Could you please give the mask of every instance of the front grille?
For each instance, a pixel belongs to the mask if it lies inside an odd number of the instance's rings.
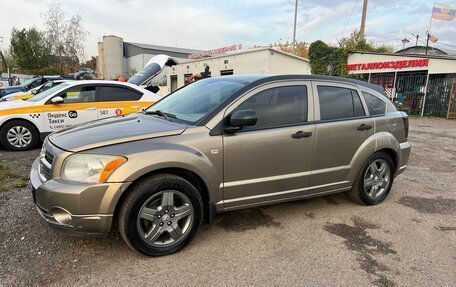
[[[47,150],[44,145],[42,153],[40,156],[39,171],[42,180],[45,181],[49,180],[51,176],[51,170],[54,159],[54,155],[48,150]]]

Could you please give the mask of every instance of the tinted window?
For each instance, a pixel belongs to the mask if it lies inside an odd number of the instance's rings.
[[[365,112],[363,107],[359,96],[357,91],[353,90],[351,90],[352,92],[352,96],[354,112],[354,117],[360,117],[365,116]]]
[[[385,114],[386,106],[385,102],[384,102],[375,96],[368,93],[363,92],[363,95],[367,105],[370,115],[381,115]]]
[[[252,109],[257,113],[258,120],[256,125],[251,127],[247,127],[244,129],[256,129],[300,123],[307,121],[307,86],[290,86],[288,87],[281,87],[265,90],[251,97],[240,105],[235,110]]]
[[[320,107],[320,116],[321,120],[332,120],[350,118],[357,117],[365,115],[362,105],[357,92],[350,89],[337,87],[323,86],[318,86],[318,90]]]
[[[64,103],[76,103],[91,102],[95,102],[96,100],[96,86],[86,86],[82,87],[72,87],[62,94],[59,95],[64,99]]]
[[[166,113],[174,114],[178,120],[182,120],[192,124],[196,123],[204,117],[212,112],[237,91],[245,86],[246,82],[231,79],[223,78],[203,79],[188,85],[185,87],[178,90],[164,98],[149,108],[148,111],[160,110]]]
[[[142,93],[137,92],[126,88],[120,87],[111,87],[105,86],[103,87],[102,88],[102,101],[135,101],[139,100],[142,96]]]

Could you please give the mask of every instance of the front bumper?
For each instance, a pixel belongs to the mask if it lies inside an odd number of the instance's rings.
[[[396,172],[396,176],[402,173],[406,170],[410,155],[411,151],[411,147],[410,143],[406,142],[400,144],[400,161]]]
[[[38,170],[39,160],[34,161],[30,174],[30,186],[38,212],[45,221],[51,226],[58,230],[71,234],[94,235],[100,235],[107,234],[111,229],[113,216],[116,205],[123,191],[128,187],[130,183],[114,183],[92,184],[70,182],[59,179],[52,179],[45,182],[41,181]]]

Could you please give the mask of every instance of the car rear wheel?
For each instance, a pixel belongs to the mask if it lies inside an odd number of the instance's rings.
[[[6,149],[14,151],[20,151],[33,149],[37,145],[39,136],[37,130],[33,125],[28,122],[19,120],[14,120],[4,125],[0,132],[0,139],[2,144]]]
[[[365,162],[358,175],[351,190],[346,194],[354,201],[363,204],[370,205],[374,205],[382,202],[387,196],[391,190],[394,178],[394,164],[391,158],[387,153],[381,152],[375,153]]]
[[[197,189],[189,182],[181,177],[170,174],[161,174],[146,178],[137,183],[129,192],[119,212],[119,230],[124,240],[129,247],[146,255],[157,256],[170,254],[178,251],[185,247],[196,235],[202,223],[203,217],[203,206],[202,199]]]

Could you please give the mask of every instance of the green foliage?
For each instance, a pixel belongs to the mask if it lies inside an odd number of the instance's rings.
[[[13,28],[11,37],[10,52],[16,63],[21,69],[26,71],[41,68],[49,65],[50,55],[50,50],[45,40],[44,34],[35,28],[25,29],[20,30]]]
[[[366,40],[361,38],[359,32],[355,30],[348,38],[342,38],[339,42],[339,47],[329,45],[320,40],[313,42],[309,47],[309,58],[311,67],[311,71],[313,74],[332,75],[347,77],[348,75],[346,68],[347,60],[350,53],[358,51],[367,51],[383,53],[391,53],[394,51],[392,47],[384,46],[376,46],[372,43]]]
[[[91,59],[86,61],[86,62],[81,65],[82,68],[89,68],[93,70],[94,71],[96,71],[96,64],[97,60],[95,56],[91,56]]]

